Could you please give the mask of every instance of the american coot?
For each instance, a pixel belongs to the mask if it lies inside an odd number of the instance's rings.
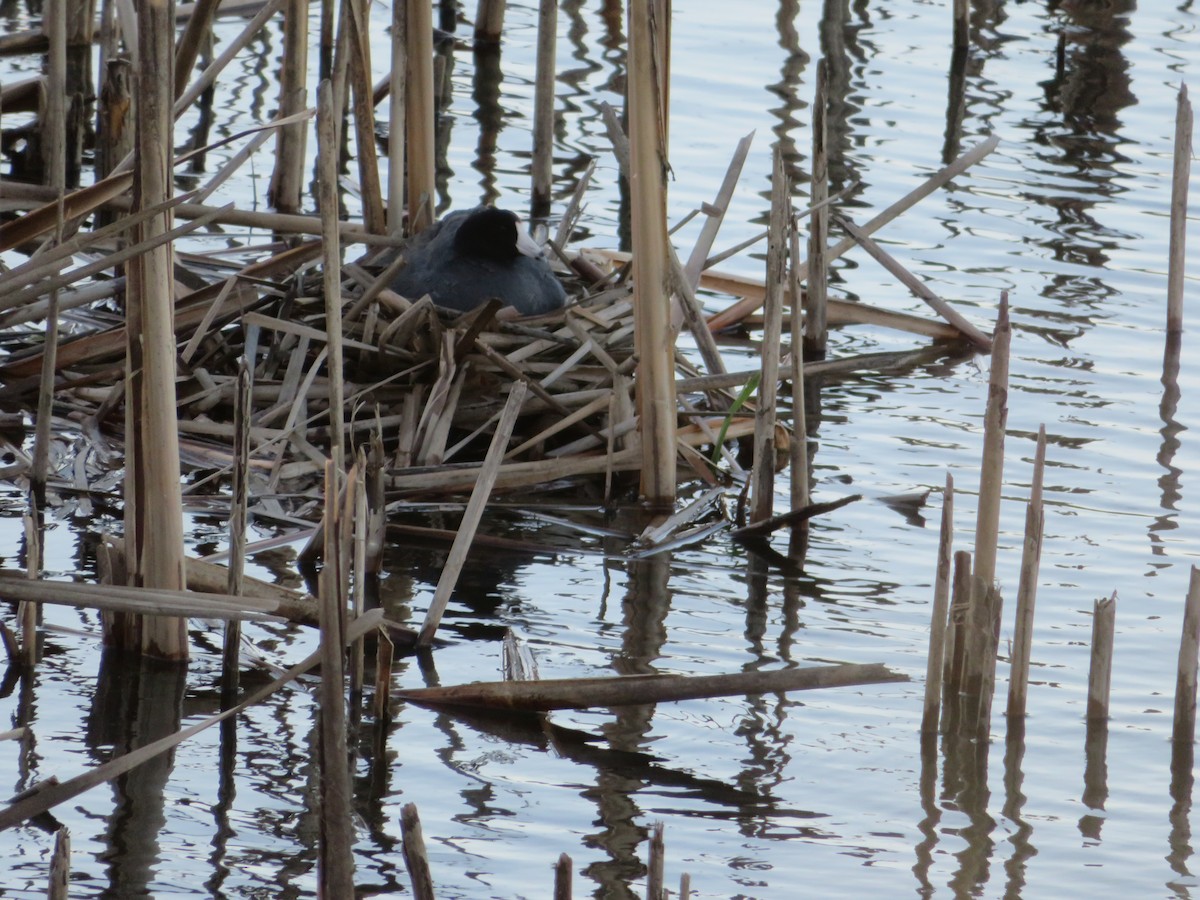
[[[468,311],[495,297],[524,315],[540,314],[561,308],[566,300],[565,292],[537,245],[521,226],[519,218],[513,212],[485,206],[450,214],[415,238],[404,251],[407,263],[391,283],[391,289],[414,300],[428,293],[437,305],[454,310]]]

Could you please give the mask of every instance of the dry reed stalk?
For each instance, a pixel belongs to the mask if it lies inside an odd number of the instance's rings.
[[[68,900],[69,894],[68,890],[70,875],[70,862],[71,846],[69,830],[64,826],[60,826],[55,833],[55,840],[51,858],[49,881],[47,893],[47,900]]]
[[[321,773],[318,882],[321,894],[326,897],[351,897],[354,893],[353,832],[350,776],[347,753],[344,654],[345,572],[339,564],[342,556],[338,481],[342,481],[342,472],[331,459],[326,463],[324,493],[326,514],[324,564],[320,577],[321,640],[320,644],[321,678],[319,693],[319,741]],[[320,89],[328,103],[329,81],[323,81]]]
[[[689,873],[683,873],[680,878],[680,884],[678,896],[679,900],[690,900],[691,896],[691,881]]]
[[[479,0],[475,19],[474,38],[477,44],[499,44],[502,35],[503,23],[506,7],[506,0]]]
[[[392,677],[392,667],[394,656],[394,643],[384,629],[380,629],[376,636],[377,641],[376,652],[376,678],[374,700],[374,715],[378,723],[386,722],[390,717],[390,704]]]
[[[525,384],[518,382],[513,384],[500,420],[459,526],[455,541],[448,556],[418,638],[418,646],[429,647],[463,568],[473,538],[502,464],[502,460],[526,394]]]
[[[1115,591],[1110,598],[1096,600],[1094,606],[1088,687],[1087,716],[1088,720],[1107,720],[1109,716],[1109,706],[1114,638],[1116,603],[1117,598]]]
[[[553,178],[554,117],[555,95],[557,7],[556,0],[540,0],[538,17],[531,168],[532,172],[531,219],[546,218],[550,214]]]
[[[353,618],[360,616],[366,610],[368,503],[364,477],[367,467],[367,455],[364,447],[359,447],[356,454],[355,477],[351,483],[353,507],[351,601]],[[351,645],[350,676],[351,697],[361,697],[364,681],[365,659],[365,648],[362,640]]]
[[[43,25],[49,40],[46,81],[42,107],[38,122],[41,134],[43,167],[43,182],[60,194],[66,187],[67,100],[67,0],[46,0]]]
[[[319,648],[274,681],[249,695],[238,705],[115,758],[63,782],[49,779],[38,786],[38,790],[25,795],[0,810],[0,831],[27,821],[79,796],[94,787],[119,777],[147,761],[174,748],[187,739],[214,725],[240,714],[260,702],[322,661]],[[383,617],[381,611],[375,609],[353,624],[346,636],[346,640],[353,640],[370,630],[379,627]]]
[[[1192,149],[1193,113],[1186,84],[1181,84],[1177,101],[1176,125],[1174,141],[1174,159],[1170,214],[1169,253],[1167,296],[1168,302],[1167,329],[1169,334],[1183,332],[1183,313],[1184,279],[1186,268],[1186,237],[1188,194]]]
[[[893,257],[855,225],[848,216],[840,215],[834,219],[870,255],[919,298],[925,302],[962,333],[964,337],[981,350],[990,352],[993,340],[977,329],[959,313],[907,270]]]
[[[1043,486],[1046,445],[1046,432],[1043,424],[1039,429],[1030,497],[1027,508],[1024,543],[1017,595],[1017,607],[1010,667],[1010,677],[1007,714],[1010,720],[1025,717],[1032,642],[1033,622],[1044,527]]]
[[[692,335],[705,366],[710,373],[722,373],[726,371],[725,365],[714,336],[707,327],[702,307],[672,246],[668,245],[668,252],[674,295],[672,302],[672,330],[677,331],[681,322],[675,321],[676,317],[675,308],[677,303],[682,313],[682,322],[686,322],[689,331]]]
[[[133,502],[126,501],[126,518],[135,510],[125,532],[133,537],[131,567],[138,583],[149,588],[177,590],[185,586],[179,453],[175,390],[175,348],[172,257],[171,243],[163,243],[141,254],[130,267],[128,305],[135,308],[137,327],[130,327],[128,357],[131,372],[140,371],[140,377],[131,378],[126,401],[127,428],[133,427],[125,447],[134,448],[132,474],[125,480]],[[134,169],[135,195],[144,206],[162,203],[170,197],[172,180],[172,80],[174,53],[174,27],[169,0],[150,0],[138,9],[138,56],[141,76],[137,80],[137,157]],[[141,652],[168,660],[187,659],[186,619],[174,617],[150,617],[141,622]],[[146,220],[136,230],[137,242],[152,240],[171,231],[170,212]]]
[[[329,393],[330,451],[335,468],[340,472],[345,466],[344,400],[341,283],[341,250],[337,227],[338,219],[337,173],[338,159],[338,124],[332,85],[327,79],[318,86],[318,153],[320,208],[323,226],[323,260],[326,340],[328,352],[327,368]]]
[[[666,165],[661,73],[656,70],[655,42],[663,39],[666,23],[655,21],[650,4],[633,4],[629,9],[628,82],[626,96],[629,123],[631,211],[635,321],[635,346],[638,359],[637,385],[640,439],[642,450],[641,494],[651,506],[672,506],[676,489],[676,452],[675,447],[677,408],[674,384],[674,343],[667,286]]]
[[[407,13],[408,5],[407,0],[392,0],[391,38],[391,67],[389,76],[388,187],[388,234],[395,238],[401,238],[404,233],[406,152],[405,146],[408,63]]]
[[[947,656],[946,652],[953,546],[953,511],[954,491],[952,474],[947,473],[943,499],[931,620],[931,626],[924,698],[924,709],[921,728],[922,734],[934,734],[938,732],[942,698],[943,674],[946,668]]]
[[[1011,336],[1007,291],[1001,294],[991,358],[988,395],[984,424],[983,446],[980,469],[980,483],[975,532],[975,563],[974,574],[990,585],[994,579],[1002,492],[1005,432],[1008,410],[1009,351]]]
[[[119,162],[132,152],[135,129],[135,109],[131,99],[132,64],[130,60],[115,55],[107,60],[102,71],[104,75],[97,114],[95,174],[98,182],[108,177]],[[110,218],[113,213],[106,213],[105,218]]]
[[[414,900],[436,900],[417,807],[415,803],[407,803],[401,808],[402,851],[406,867],[412,882],[412,892]]]
[[[406,690],[396,693],[398,698],[424,706],[449,707],[460,706],[531,712],[633,705],[727,696],[781,692],[908,681],[907,676],[892,671],[881,664],[859,664],[812,667],[703,676],[662,675],[634,675],[607,677],[488,682]]]
[[[777,450],[775,441],[782,332],[783,293],[785,288],[789,220],[786,211],[786,198],[789,190],[781,147],[776,143],[773,155],[772,193],[765,282],[767,291],[764,306],[764,329],[761,346],[761,375],[754,414],[755,426],[753,448],[754,467],[751,473],[749,519],[750,525],[772,517],[774,502],[774,480]]]
[[[955,551],[953,558],[952,590],[943,668],[943,713],[940,726],[941,733],[950,732],[950,720],[959,716],[961,704],[960,699],[963,692],[971,577],[971,555],[969,551]]]
[[[407,192],[408,226],[410,234],[417,234],[433,223],[435,190],[435,115],[432,36],[433,32],[431,4],[425,0],[404,0],[407,5],[407,84],[405,137],[408,180]]]
[[[1190,744],[1194,741],[1197,694],[1197,672],[1200,649],[1200,569],[1192,566],[1188,591],[1185,602],[1180,648],[1178,657],[1173,729],[1173,742]]]
[[[664,827],[663,822],[657,822],[653,826],[649,844],[647,868],[647,900],[664,900],[664,874],[665,860]]]
[[[969,45],[969,26],[970,4],[969,0],[953,0],[952,14],[953,18],[953,48],[955,52],[965,51]]]
[[[220,0],[197,0],[192,14],[188,18],[178,42],[174,62],[174,76],[173,83],[176,96],[180,94],[188,83],[202,44],[211,33],[211,28]]]
[[[554,867],[555,876],[554,883],[553,900],[572,900],[572,891],[573,865],[571,857],[565,853],[561,853]]]
[[[807,290],[804,300],[804,315],[806,330],[803,343],[793,341],[793,352],[798,353],[801,345],[806,356],[822,358],[826,355],[828,332],[828,261],[826,257],[829,233],[828,184],[827,114],[828,106],[828,62],[823,58],[818,62],[813,106],[812,137],[812,167],[810,197],[813,210],[810,216],[807,273]],[[793,317],[799,319],[798,291],[793,290]],[[799,266],[799,259],[793,259],[793,266]]]
[[[986,735],[990,723],[991,681],[989,675],[993,670],[996,647],[996,636],[993,630],[993,622],[999,607],[999,594],[995,587],[973,574],[970,581],[966,626],[964,640],[962,690],[966,703],[961,720],[961,733],[968,735]]]
[[[251,384],[252,370],[244,357],[239,361],[234,408],[234,421],[236,428],[234,438],[229,530],[230,549],[226,590],[231,596],[240,596],[244,591],[246,533],[249,496],[249,453],[251,412]],[[241,635],[240,622],[231,619],[227,624],[224,636],[222,658],[222,686],[224,695],[232,696],[237,692]]]
[[[803,357],[803,333],[801,317],[793,314],[790,319],[790,374],[792,409],[793,416],[791,439],[789,443],[790,489],[790,505],[792,509],[804,508],[811,502],[807,431],[805,368]],[[798,272],[799,252],[799,225],[795,216],[790,214],[789,278],[792,298],[800,296]]]
[[[348,21],[349,74],[352,90],[356,153],[364,221],[367,231],[381,235],[387,233],[387,218],[383,198],[376,150],[374,105],[371,75],[369,4],[359,0],[346,0],[343,14]]]
[[[20,643],[16,662],[23,667],[32,668],[38,660],[38,638],[37,629],[39,614],[38,604],[30,598],[19,603]],[[26,578],[35,583],[40,577],[42,552],[41,536],[34,515],[27,514],[23,517],[26,557]]]
[[[699,285],[701,275],[730,203],[754,137],[754,131],[739,140],[721,185],[713,202],[705,207],[702,211],[706,217],[696,243],[683,268],[688,284],[693,290]]]
[[[306,86],[308,53],[309,4],[306,0],[288,0],[284,10],[282,67],[280,74],[280,94],[279,111],[282,116],[289,117],[306,109],[308,103]],[[303,122],[295,121],[281,128],[277,131],[276,156],[269,196],[272,204],[279,210],[286,213],[297,213],[302,207],[307,129]]]
[[[57,363],[57,353],[59,341],[59,294],[57,290],[50,290],[45,327],[46,332],[38,392],[35,430],[33,468],[31,474],[31,485],[33,496],[38,507],[44,507],[46,487],[49,473],[51,433]],[[62,223],[60,218],[58,233],[60,241],[62,236]]]
[[[952,163],[928,178],[925,182],[861,226],[863,233],[870,235],[895,219],[918,202],[969,168],[994,150],[999,143],[999,137],[992,136],[959,157]],[[719,331],[738,322],[761,305],[761,299],[746,297],[709,319],[710,330]],[[831,262],[855,246],[855,241],[848,237],[827,251],[827,260]],[[808,262],[801,265],[801,280],[808,276]]]

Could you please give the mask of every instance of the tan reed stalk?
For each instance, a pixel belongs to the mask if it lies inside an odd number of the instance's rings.
[[[1184,279],[1186,267],[1186,237],[1188,194],[1192,151],[1193,113],[1186,84],[1181,84],[1178,96],[1174,145],[1174,158],[1170,216],[1168,280],[1167,290],[1168,306],[1167,327],[1168,333],[1180,333],[1183,329],[1183,313]]]
[[[279,112],[281,116],[290,117],[305,110],[308,104],[307,81],[309,6],[308,0],[288,0],[284,12],[282,66],[280,74],[280,97]],[[283,213],[296,213],[301,210],[305,167],[307,125],[300,120],[279,128],[276,137],[276,157],[270,190],[271,204]]]
[[[430,646],[466,559],[473,538],[501,466],[502,460],[526,394],[524,382],[516,382],[512,386],[504,409],[460,524],[418,638],[419,646]]]
[[[805,385],[805,368],[803,358],[803,332],[801,316],[796,315],[794,308],[790,321],[790,379],[792,390],[791,395],[793,415],[791,441],[789,447],[790,481],[790,505],[793,510],[803,508],[810,503],[809,467],[807,433]],[[789,215],[790,236],[788,277],[793,298],[800,296],[798,272],[800,238],[798,222],[794,215]],[[790,209],[790,196],[787,203]]]
[[[136,111],[131,99],[132,87],[132,63],[128,58],[114,57],[106,61],[97,118],[96,155],[95,169],[97,181],[107,177],[121,160],[127,157],[133,150]],[[113,212],[106,210],[102,221],[112,220]]]
[[[374,715],[377,722],[386,722],[390,717],[390,704],[392,677],[392,667],[394,656],[394,644],[388,634],[386,629],[380,629],[377,633],[376,662],[376,678],[374,700]]]
[[[42,94],[43,102],[38,124],[41,134],[44,183],[59,193],[64,190],[66,182],[67,100],[67,0],[46,0],[44,25],[49,42],[46,88]]]
[[[990,585],[994,581],[1003,479],[1003,464],[1005,433],[1008,410],[1009,347],[1011,339],[1007,291],[1002,293],[995,331],[990,370],[988,397],[984,423],[983,447],[980,470],[980,484],[975,533],[975,563],[974,574]]]
[[[729,206],[754,137],[754,131],[739,140],[721,185],[715,198],[705,211],[705,218],[697,241],[683,268],[688,284],[693,290],[698,286],[705,264]]]
[[[667,261],[665,124],[662,118],[662,88],[655,70],[655,41],[663,39],[663,23],[655,21],[649,4],[632,4],[629,9],[629,40],[627,97],[630,149],[630,179],[636,352],[638,359],[638,419],[642,454],[641,493],[649,504],[660,507],[673,505],[676,489],[676,458],[675,441],[677,409],[674,381],[674,340],[670,320]]]
[[[364,476],[367,466],[367,456],[365,448],[360,446],[356,453],[355,477],[349,486],[353,491],[352,573],[351,598],[354,619],[361,616],[366,610],[368,503]],[[351,696],[361,698],[364,683],[365,655],[364,641],[358,640],[350,648],[350,684]]]
[[[961,705],[960,698],[963,693],[971,578],[971,553],[967,551],[955,551],[953,558],[952,590],[943,668],[943,712],[939,729],[944,734],[952,730],[952,720],[959,718]]]
[[[425,0],[404,0],[407,4],[407,121],[405,130],[408,180],[407,200],[409,232],[415,235],[433,223],[435,188],[435,113],[432,40],[433,32],[431,4]]]
[[[970,4],[969,0],[953,0],[953,7],[952,11],[953,19],[953,49],[957,52],[966,50],[969,45],[969,26]]]
[[[478,707],[501,711],[543,712],[561,709],[584,709],[765,693],[771,693],[908,681],[907,676],[892,671],[882,664],[846,664],[773,670],[739,672],[705,676],[651,675],[485,682],[403,690],[396,694],[397,698],[422,705],[440,707]]]
[[[840,226],[856,240],[865,251],[919,298],[928,304],[953,326],[958,329],[967,340],[984,352],[991,351],[992,340],[978,329],[910,272],[867,235],[846,215],[834,217]]]
[[[318,86],[318,153],[320,208],[324,234],[323,245],[325,320],[328,355],[327,365],[331,455],[336,469],[343,472],[345,465],[345,445],[341,284],[341,251],[337,225],[339,219],[337,182],[338,148],[336,107],[332,84],[327,79]]]
[[[1010,719],[1025,717],[1032,642],[1033,622],[1044,527],[1043,485],[1046,444],[1045,425],[1039,428],[1030,498],[1027,507],[1024,543],[1017,595],[1017,605],[1011,661],[1007,715]]]
[[[1114,638],[1116,603],[1117,599],[1115,591],[1110,598],[1096,600],[1094,606],[1089,676],[1088,685],[1087,716],[1088,720],[1106,720],[1109,716],[1109,706]]]
[[[126,408],[126,419],[136,421],[135,438],[125,446],[137,445],[132,481],[137,483],[134,526],[125,532],[135,537],[134,571],[142,585],[153,588],[182,589],[185,585],[179,455],[175,387],[175,359],[173,249],[167,242],[143,253],[132,267],[130,289],[137,297],[139,328],[129,330],[130,361],[138,361],[141,372]],[[143,207],[164,202],[171,195],[173,138],[172,83],[174,56],[173,4],[167,0],[149,0],[138,8],[138,60],[144,76],[137,80],[137,158],[134,170],[135,193]],[[169,660],[185,660],[188,653],[185,618],[149,617],[141,623],[141,652]],[[137,241],[150,240],[171,230],[171,216],[169,212],[148,219],[136,229]]]
[[[662,159],[670,160],[669,141],[670,133],[670,89],[672,4],[670,0],[650,0],[651,14],[656,25],[656,35],[652,45],[658,93],[659,107],[658,113],[662,132]]]
[[[339,564],[342,555],[339,492],[342,471],[330,459],[325,466],[325,533],[324,565],[320,577],[321,680],[319,694],[319,722],[321,779],[318,887],[323,897],[352,897],[354,893],[353,833],[350,775],[348,764],[344,686],[345,676],[343,630],[345,572]],[[323,81],[319,89],[328,97],[329,81]]]
[[[1178,658],[1173,730],[1173,742],[1190,744],[1194,741],[1197,693],[1197,678],[1198,656],[1200,652],[1200,569],[1192,566],[1188,591],[1185,602],[1183,624]]]
[[[554,867],[555,874],[553,900],[571,900],[572,894],[573,863],[571,857],[565,853],[561,853]]]
[[[367,516],[365,573],[376,575],[382,573],[386,534],[386,503],[384,477],[384,472],[386,461],[382,433],[382,422],[371,435],[370,446],[365,469],[364,481],[368,506]]]
[[[34,499],[39,510],[45,507],[45,491],[49,474],[51,434],[59,337],[59,291],[50,290],[45,327],[46,331],[38,393],[37,414],[35,430],[33,468],[31,475],[31,485]],[[63,222],[60,214],[56,238],[61,242],[63,234]]]
[[[26,599],[19,605],[21,637],[17,661],[23,666],[31,668],[36,664],[38,657],[38,603],[31,599]],[[26,555],[26,577],[31,581],[36,581],[40,578],[42,551],[41,535],[37,526],[35,515],[26,514],[23,519]]]
[[[653,826],[649,846],[647,869],[647,900],[664,900],[664,870],[665,864],[664,823],[656,822]]]
[[[475,21],[474,37],[477,44],[497,44],[501,38],[506,7],[506,0],[479,0]]]
[[[55,840],[51,858],[49,883],[47,893],[47,900],[68,900],[69,895],[70,863],[71,846],[69,830],[64,826],[60,826],[55,833]]]
[[[413,900],[436,900],[417,807],[415,803],[407,803],[402,807],[401,815],[402,848],[405,864],[411,878]]]
[[[388,234],[395,238],[403,237],[405,216],[406,125],[408,90],[407,82],[408,74],[407,0],[392,0],[391,41],[391,67],[389,75],[388,188]]]
[[[197,0],[179,39],[174,61],[174,88],[176,97],[185,89],[189,82],[201,46],[211,29],[220,0]]]
[[[690,900],[691,896],[691,883],[690,874],[684,872],[680,878],[680,884],[678,896],[679,900]]]
[[[764,329],[761,348],[761,372],[755,410],[754,451],[750,487],[749,525],[764,521],[773,514],[776,447],[775,437],[777,414],[779,369],[782,337],[782,313],[789,223],[786,211],[786,200],[789,190],[781,147],[777,143],[773,152],[772,196],[768,242],[766,280],[767,296],[764,305]]]
[[[947,637],[953,546],[953,510],[954,492],[952,475],[947,472],[943,498],[931,619],[931,626],[924,698],[924,708],[921,730],[923,734],[934,734],[938,732],[941,708],[943,679],[947,658]]]
[[[359,0],[347,0],[344,15],[348,14],[349,75],[352,89],[356,153],[364,220],[367,231],[376,234],[387,234],[387,221],[381,186],[375,140],[375,122],[370,47],[369,4]]]
[[[251,370],[247,360],[243,357],[239,362],[233,415],[235,426],[232,472],[228,575],[226,587],[228,594],[239,597],[244,591],[244,577],[247,519],[249,496],[249,474],[250,426],[253,409],[251,401]],[[222,658],[222,693],[231,698],[238,690],[241,629],[239,620],[229,620],[225,629]]]
[[[999,137],[992,136],[963,154],[952,163],[928,178],[923,183],[860,227],[865,234],[870,235],[895,219],[918,202],[962,173],[994,150],[999,145]],[[718,331],[740,321],[761,305],[761,297],[745,297],[709,319],[710,330]],[[838,258],[857,244],[854,239],[848,237],[829,249],[826,256],[828,262]],[[807,261],[800,266],[802,280],[807,278],[809,265]]]
[[[547,217],[550,213],[553,181],[553,166],[557,9],[557,0],[540,0],[539,7],[533,120],[531,218],[538,219]]]
[[[985,737],[990,733],[990,718],[995,689],[995,683],[999,637],[999,628],[1002,609],[1002,597],[996,584],[987,585],[975,578],[972,585],[983,591],[983,603],[978,610],[980,618],[976,624],[979,641],[979,667],[980,673],[978,707],[978,719],[975,725],[976,736]]]
[[[820,359],[826,355],[828,335],[828,263],[827,256],[829,233],[828,182],[827,118],[828,102],[828,62],[823,58],[818,62],[813,106],[812,133],[812,165],[810,199],[813,210],[810,216],[807,270],[807,290],[803,302],[806,326],[803,343],[793,343],[793,353],[802,346],[804,356]],[[792,295],[792,315],[798,319],[800,307],[800,292],[794,291]],[[792,264],[798,267],[799,259]]]

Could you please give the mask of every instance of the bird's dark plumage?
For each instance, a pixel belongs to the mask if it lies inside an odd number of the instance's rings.
[[[525,315],[542,314],[562,307],[566,300],[565,291],[537,246],[521,226],[519,218],[512,212],[487,206],[453,213],[417,236],[405,249],[406,265],[391,282],[391,289],[414,300],[428,293],[438,306],[467,312],[494,297]]]

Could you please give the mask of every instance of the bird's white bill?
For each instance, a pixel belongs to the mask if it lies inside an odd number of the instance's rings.
[[[543,255],[541,249],[524,227],[524,222],[518,219],[516,223],[517,233],[517,238],[516,249],[523,255],[533,258],[539,258]]]

